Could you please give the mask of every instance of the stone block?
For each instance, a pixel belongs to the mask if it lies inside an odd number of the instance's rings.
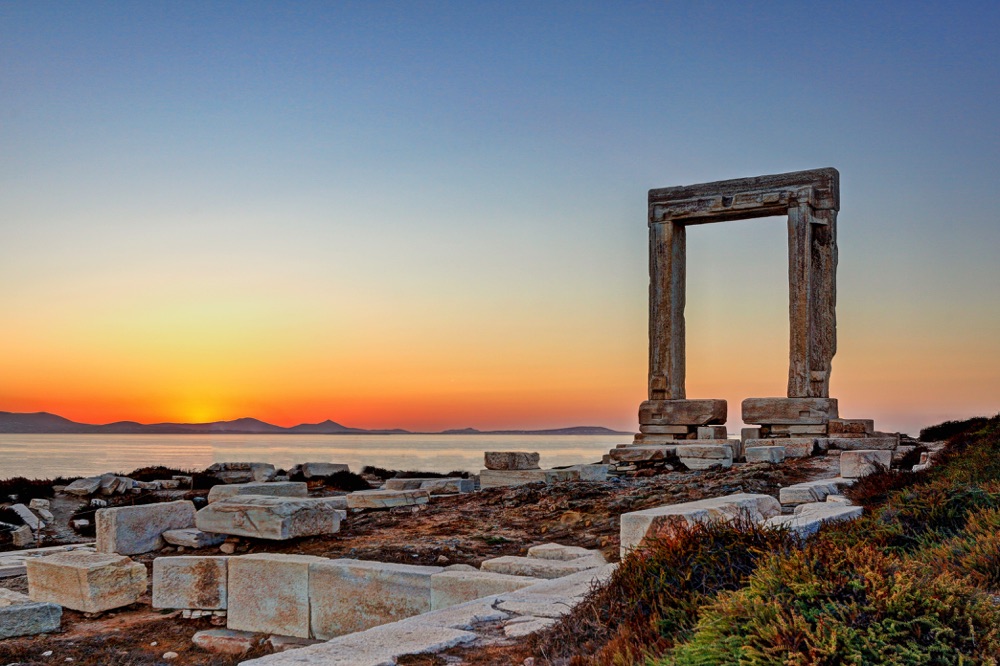
[[[782,462],[785,458],[784,446],[753,446],[745,449],[746,463],[755,463],[759,462],[778,463]]]
[[[761,522],[780,513],[782,508],[776,499],[768,495],[740,493],[732,495],[669,505],[623,514],[620,519],[621,549],[622,557],[639,546],[644,538],[662,533],[669,533],[675,525],[727,521],[743,517],[755,522]]]
[[[330,476],[339,472],[350,472],[348,464],[343,464],[319,462],[308,462],[301,465],[301,471],[304,477],[308,479],[313,478]]]
[[[527,587],[542,580],[538,578],[481,571],[445,571],[432,576],[431,591],[432,610],[436,610],[446,608],[477,599],[513,591]]]
[[[178,557],[157,557],[153,562],[152,591],[152,606],[156,608],[179,609],[219,610],[227,610],[227,598],[228,582],[227,563],[230,558],[219,556],[178,556]]]
[[[23,522],[25,526],[34,531],[38,530],[45,526],[45,523],[41,520],[25,505],[18,503],[13,505],[9,508],[16,513]]]
[[[429,500],[430,494],[425,490],[365,490],[347,494],[347,504],[349,509],[383,509],[401,506],[408,506],[426,504]]]
[[[195,510],[193,503],[187,499],[171,502],[100,509],[96,512],[96,528],[97,548],[98,552],[115,553],[125,555],[138,554],[158,550],[166,544],[161,535],[166,531],[194,526]]]
[[[543,559],[565,561],[569,561],[585,557],[594,557],[604,561],[603,555],[598,550],[591,550],[575,546],[570,546],[554,543],[547,543],[529,547],[527,553],[529,557]]]
[[[837,399],[827,398],[746,398],[742,404],[742,418],[745,423],[775,425],[792,425],[823,424],[838,417]]]
[[[430,478],[388,479],[383,487],[386,490],[424,490],[432,495],[443,494],[467,493],[475,491],[475,483],[473,479],[464,479],[456,477]]]
[[[20,548],[29,547],[35,543],[35,534],[29,525],[22,525],[11,532],[13,545]]]
[[[700,440],[698,444],[680,445],[676,447],[676,452],[680,462],[692,470],[703,470],[715,467],[731,467],[733,460],[733,446],[726,440]]]
[[[41,510],[51,510],[51,505],[50,500],[38,498],[34,498],[30,500],[29,505],[28,505],[30,509]]]
[[[222,462],[213,464],[207,468],[206,472],[225,483],[241,483],[270,481],[277,474],[274,466],[268,463],[258,462]]]
[[[249,483],[240,483],[217,485],[211,488],[208,495],[208,504],[239,495],[253,495],[291,497],[308,497],[308,485],[304,482],[253,482]]]
[[[745,442],[751,439],[762,439],[762,429],[759,427],[745,427],[741,429],[741,441]]]
[[[496,487],[516,486],[530,483],[547,482],[546,471],[541,469],[533,470],[493,470],[485,469],[480,472],[480,489],[486,489]]]
[[[603,464],[586,464],[584,465],[577,465],[561,468],[545,470],[547,483],[580,481],[591,482],[598,482],[607,480],[608,466]]]
[[[746,440],[743,445],[748,448],[753,447],[757,447],[780,446],[784,448],[785,458],[802,458],[812,456],[816,449],[816,439],[811,437],[787,437],[783,438],[770,438],[754,440]]]
[[[891,464],[892,452],[888,450],[855,450],[851,451],[843,451],[840,457],[840,475],[845,478],[858,478],[878,471],[879,467],[889,468]]]
[[[765,527],[782,527],[804,537],[815,533],[824,524],[855,519],[861,516],[863,512],[862,506],[850,506],[826,502],[818,502],[804,505],[792,515],[783,515],[774,517],[765,522]]]
[[[796,505],[823,501],[827,496],[840,494],[840,489],[853,483],[853,479],[846,479],[842,477],[824,479],[818,479],[791,485],[779,490],[779,500],[782,505]]]
[[[697,429],[697,440],[726,440],[728,437],[727,427],[723,425],[713,425],[711,426],[699,426]]]
[[[819,437],[825,437],[827,433],[827,426],[824,424],[810,424],[808,425],[773,425],[769,426],[769,436],[796,437],[808,436]]]
[[[63,491],[64,493],[77,496],[87,496],[95,493],[100,489],[101,483],[101,477],[89,477],[74,481],[65,487]]]
[[[310,566],[309,585],[311,604],[311,629],[313,637],[324,640],[356,632],[431,611],[431,577],[444,571],[441,567],[408,565],[345,559],[337,559],[314,563]]]
[[[828,431],[830,435],[839,434],[850,434],[861,435],[872,434],[874,431],[874,421],[869,419],[831,419],[828,425]]]
[[[899,440],[898,436],[885,437],[836,435],[826,439],[826,444],[828,448],[842,450],[893,450],[899,447]]]
[[[639,411],[639,423],[645,425],[690,425],[694,426],[721,425],[727,421],[727,404],[725,400],[710,399],[704,400],[683,400],[654,400],[641,403]]]
[[[135,603],[147,590],[147,574],[144,566],[123,555],[108,553],[75,552],[57,553],[43,557],[27,559],[25,563],[27,571],[30,598],[34,601],[54,603],[64,607],[83,612],[101,612]]]
[[[60,629],[62,609],[59,605],[47,602],[34,602],[26,595],[0,587],[0,640],[20,636],[29,636],[56,631]]]
[[[486,560],[481,564],[481,571],[516,576],[522,576],[543,579],[550,579],[559,578],[584,571],[604,566],[606,563],[603,557],[583,557],[567,561],[544,559],[531,557],[503,556],[497,558]]]
[[[195,549],[220,545],[225,541],[225,535],[205,532],[193,527],[191,528],[165,531],[162,536],[165,542],[172,545]]]
[[[609,453],[611,460],[617,462],[650,462],[672,460],[676,460],[676,445],[660,445],[658,446],[631,446],[620,448],[616,448]]]
[[[484,452],[484,468],[492,470],[532,470],[539,469],[540,454],[536,452]]]
[[[315,556],[266,553],[230,558],[228,572],[228,604],[227,627],[235,630],[311,638],[310,624],[309,575],[310,565],[327,560]]]
[[[693,428],[697,432],[697,426],[677,425],[652,425],[640,424],[639,429],[641,433],[648,434],[677,435],[686,436],[691,433]]]
[[[208,652],[237,656],[244,654],[260,643],[260,637],[252,633],[223,629],[210,629],[196,632],[192,638],[194,645]]]
[[[207,532],[276,540],[335,533],[339,531],[341,521],[347,514],[338,508],[344,504],[344,497],[318,498],[300,498],[241,495],[208,505],[195,513],[195,522],[198,529]]]

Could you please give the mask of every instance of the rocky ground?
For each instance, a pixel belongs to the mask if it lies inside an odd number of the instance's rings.
[[[776,496],[780,487],[811,478],[830,475],[831,459],[820,457],[788,461],[782,465],[737,465],[727,470],[700,472],[672,472],[643,478],[623,477],[600,483],[535,484],[432,499],[431,504],[387,510],[370,510],[350,515],[339,534],[284,542],[244,539],[232,543],[237,554],[252,552],[284,552],[426,565],[467,564],[478,566],[483,560],[504,555],[522,555],[531,546],[550,541],[602,550],[610,562],[618,560],[619,514],[666,504],[740,492],[767,493]],[[191,635],[212,626],[208,618],[192,620],[151,610],[148,595],[134,606],[91,617],[68,610],[64,611],[61,634],[0,641],[0,664],[38,664],[71,663],[85,665],[146,666],[156,664],[235,664],[245,658],[212,655],[192,645]],[[414,658],[413,664],[445,663],[453,659],[476,665],[510,664],[517,647],[501,643],[488,649],[457,650],[443,662],[440,658]],[[25,577],[0,579],[0,586],[25,592]],[[133,558],[149,566],[156,556],[177,551],[171,548]],[[184,554],[218,554],[218,547],[195,550],[187,549]],[[164,499],[175,499],[176,493],[164,493]],[[67,530],[66,539],[79,540]],[[68,516],[72,507],[59,507]]]

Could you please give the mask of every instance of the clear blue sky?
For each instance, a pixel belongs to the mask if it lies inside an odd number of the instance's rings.
[[[646,384],[646,191],[650,188],[834,165],[842,174],[839,354],[834,361],[833,388],[846,417],[877,417],[880,426],[911,431],[944,418],[1000,411],[1000,241],[996,197],[1000,189],[1000,2],[484,3],[33,2],[0,3],[0,364],[0,409],[57,411],[86,420],[259,416],[287,422],[330,417],[361,426],[446,427],[592,423],[631,428]],[[729,398],[731,427],[739,420],[739,399],[782,393],[787,360],[782,225],[763,220],[699,229],[689,248],[689,396]]]

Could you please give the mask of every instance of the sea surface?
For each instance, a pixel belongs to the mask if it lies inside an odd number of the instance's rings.
[[[0,434],[0,479],[20,476],[38,479],[95,475],[107,472],[125,473],[141,467],[159,465],[188,470],[201,470],[215,462],[244,461],[266,462],[285,469],[302,462],[327,462],[346,463],[357,473],[367,464],[389,469],[430,471],[444,473],[454,470],[477,472],[482,468],[484,451],[538,451],[544,468],[575,464],[598,462],[615,445],[631,441],[631,435],[567,436],[479,435],[91,435]]]

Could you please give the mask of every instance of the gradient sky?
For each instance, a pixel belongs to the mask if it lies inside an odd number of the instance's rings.
[[[839,338],[831,385],[844,417],[876,419],[877,428],[912,432],[943,419],[1000,412],[1000,2],[858,2],[613,2],[41,2],[0,2],[0,411],[50,411],[85,422],[230,419],[250,415],[284,425],[329,418],[355,427],[552,427],[587,423],[633,430],[646,385],[647,255],[646,195],[649,188],[830,166],[841,171]],[[787,376],[787,271],[784,221],[771,218],[697,227],[688,234],[688,397],[729,399],[731,430],[738,426],[742,398],[783,395]]]

